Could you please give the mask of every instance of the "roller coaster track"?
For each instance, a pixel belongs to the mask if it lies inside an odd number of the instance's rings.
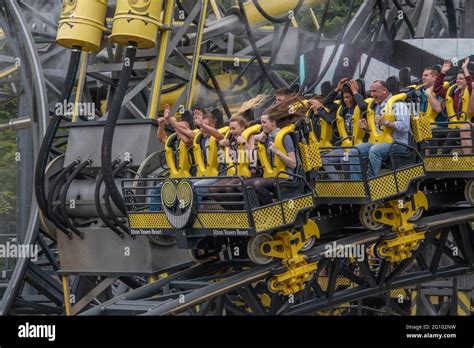
[[[47,92],[44,80],[42,76],[42,70],[38,55],[33,38],[25,19],[16,0],[5,0],[4,3],[10,17],[16,29],[23,44],[23,51],[21,56],[27,62],[26,66],[30,69],[27,73],[32,81],[32,90],[30,90],[30,83],[24,74],[22,74],[23,84],[24,88],[28,90],[33,102],[30,108],[32,115],[31,122],[32,122],[34,154],[38,152],[40,143],[45,131],[49,116]],[[8,313],[21,288],[29,263],[29,258],[19,258],[16,265],[6,290],[3,296],[0,308],[0,315],[4,315]],[[23,244],[27,245],[31,245],[35,244],[38,232],[39,220],[39,210],[34,195],[31,200],[31,210],[28,225]]]
[[[318,269],[313,278],[303,291],[295,295],[292,301],[277,294],[264,295],[264,281],[281,266],[277,261],[264,266],[236,269],[234,265],[218,262],[195,266],[111,300],[81,314],[86,315],[140,314],[145,315],[173,315],[182,313],[203,315],[210,313],[220,315],[228,313],[268,315],[272,314],[289,315],[311,314],[346,303],[359,300],[395,289],[406,288],[425,282],[445,277],[451,277],[474,272],[474,254],[472,247],[474,240],[469,222],[474,221],[474,209],[464,209],[454,212],[434,215],[419,220],[418,225],[428,227],[428,232],[423,243],[410,258],[396,264],[383,260],[379,268],[372,270],[367,257],[356,262],[357,267],[346,258],[328,258],[326,251],[332,247],[332,242],[320,245],[307,252],[308,261],[318,261]],[[388,230],[359,233],[337,240],[337,245],[369,245],[378,242],[382,234]],[[322,278],[326,279],[326,284],[322,285]],[[218,271],[226,272],[220,275]]]
[[[324,254],[330,244],[322,244],[307,252],[308,261],[318,261],[318,270],[304,291],[295,295],[293,301],[277,294],[269,294],[264,281],[281,268],[281,264],[275,261],[269,265],[258,267],[217,262],[192,266],[185,264],[181,266],[181,270],[157,281],[140,287],[81,313],[87,315],[137,314],[149,315],[202,314],[252,314],[263,315],[310,314],[395,289],[411,286],[435,279],[466,274],[474,271],[473,240],[471,227],[468,223],[474,220],[474,209],[465,209],[450,213],[438,214],[421,219],[418,224],[430,227],[424,242],[411,258],[396,265],[385,261],[373,271],[367,257],[362,261],[353,263],[344,258],[329,258]],[[14,0],[0,0],[0,5],[5,5],[5,22],[11,30],[17,44],[15,55],[23,60],[20,76],[30,103],[34,153],[37,154],[48,120],[48,97],[40,59],[31,31],[20,8],[23,2]],[[41,271],[26,258],[19,258],[3,297],[0,307],[0,315],[9,314],[29,273],[33,276]],[[41,240],[36,199],[32,197],[30,214],[23,244],[32,245]],[[358,233],[335,241],[339,245],[367,245],[377,242],[384,231]],[[56,303],[53,313],[62,313],[61,290],[51,287]],[[454,247],[460,250],[459,255],[453,255]],[[49,255],[52,264],[58,261]],[[55,271],[60,267],[56,264]]]

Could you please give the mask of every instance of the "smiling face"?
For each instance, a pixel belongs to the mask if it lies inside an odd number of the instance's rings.
[[[261,123],[262,129],[264,133],[269,134],[274,130],[276,129],[276,122],[271,120],[270,119],[268,115],[262,115],[261,119]]]
[[[428,69],[425,69],[422,76],[422,81],[423,85],[425,88],[429,88],[433,86],[436,80],[437,76],[432,70]]]
[[[386,99],[389,94],[389,92],[387,88],[383,86],[380,82],[375,82],[371,85],[370,89],[371,97],[374,99],[375,103],[380,104]]]
[[[229,124],[230,132],[235,138],[239,137],[243,132],[244,131],[244,127],[241,127],[238,121],[231,121]]]
[[[467,88],[467,84],[466,79],[463,73],[459,73],[457,76],[456,83],[457,87],[461,90],[463,91]]]
[[[344,92],[343,95],[343,101],[345,106],[351,108],[354,106],[354,98],[352,94],[348,92]]]

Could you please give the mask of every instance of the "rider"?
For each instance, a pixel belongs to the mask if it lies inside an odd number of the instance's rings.
[[[229,136],[218,142],[221,148],[229,147],[229,155],[235,166],[240,162],[248,159],[240,157],[244,156],[249,156],[246,158],[250,159],[252,152],[252,146],[250,145],[251,137],[248,142],[242,135],[247,125],[245,118],[239,115],[235,115],[231,117],[229,124]],[[238,185],[243,181],[238,177],[228,177],[226,178],[220,179],[214,183],[214,186],[210,188],[210,192],[215,194],[213,198],[217,201],[233,201],[235,197],[232,196],[232,194],[240,192]],[[244,147],[244,153],[238,150],[241,145]],[[238,205],[228,207],[232,209],[238,209],[242,206],[235,207]]]
[[[456,85],[453,96],[455,114],[460,115],[462,112],[462,98],[466,90],[472,95],[473,81],[468,68],[470,61],[469,57],[466,57],[462,65],[462,69],[457,73]],[[449,89],[444,87],[444,80],[446,75],[451,69],[453,65],[451,60],[446,60],[443,65],[441,72],[437,78],[434,85],[434,92],[441,98],[446,99],[448,90]],[[472,145],[471,124],[462,124],[460,127],[461,130],[470,130],[467,132],[460,132],[462,133],[455,132],[456,136],[462,138],[461,143],[463,147],[463,154],[472,154]],[[451,151],[451,147],[443,149],[443,154],[449,154]],[[448,141],[446,145],[451,146],[456,144]],[[453,137],[451,133],[447,137]]]
[[[255,144],[261,142],[265,148],[272,164],[273,164],[276,156],[278,156],[286,166],[286,171],[292,172],[297,167],[296,150],[296,145],[290,135],[286,135],[283,139],[283,146],[286,154],[276,147],[275,142],[276,136],[280,129],[294,122],[296,118],[305,117],[298,112],[290,113],[290,105],[294,102],[291,98],[281,103],[274,105],[265,111],[261,118],[262,132],[254,137]],[[257,177],[245,181],[245,185],[253,188],[257,194],[259,202],[262,206],[273,203],[271,192],[273,192],[275,183],[278,181],[276,177],[270,178],[265,178]]]
[[[344,118],[344,123],[348,136],[352,138],[353,132],[353,116],[355,109],[357,106],[362,110],[366,110],[367,106],[363,97],[359,92],[359,85],[355,80],[351,80],[347,78],[343,78],[339,82],[333,92],[330,93],[326,98],[324,102],[324,106],[330,108],[333,114],[335,114],[340,106],[334,102],[339,94],[342,93],[342,115]],[[328,153],[322,154],[322,161],[326,172],[331,180],[336,180],[340,178],[336,173],[336,168],[332,165],[339,164],[344,160],[343,154],[347,151],[344,149],[337,149]]]
[[[387,103],[392,96],[388,89],[386,82],[381,80],[375,80],[370,87],[371,96],[374,100],[375,106],[376,123],[378,128],[384,126],[394,130],[393,135],[394,142],[400,143],[408,145],[411,126],[410,125],[410,115],[406,103],[402,102],[395,103],[392,111],[395,117],[395,122],[390,121],[384,117],[384,110]],[[363,158],[368,157],[370,165],[368,176],[370,177],[379,175],[383,161],[388,160],[390,153],[397,154],[405,154],[410,150],[406,147],[401,145],[388,143],[373,144],[369,142],[356,145],[356,149],[351,149],[349,156],[351,176],[351,180],[359,180],[362,178],[359,160],[359,151]],[[359,127],[367,132],[369,131],[368,124],[366,119],[359,120]]]

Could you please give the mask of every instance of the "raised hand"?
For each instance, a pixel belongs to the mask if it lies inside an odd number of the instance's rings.
[[[442,67],[441,71],[444,75],[448,73],[451,69],[453,66],[452,62],[449,58],[447,61],[446,59]]]
[[[349,78],[342,78],[338,83],[335,90],[337,92],[341,92],[344,85],[348,80],[349,82]]]
[[[203,113],[199,109],[195,109],[193,112],[193,116],[195,125],[199,127],[201,126],[203,117]]]
[[[462,63],[462,68],[465,73],[469,72],[468,71],[468,66],[470,62],[470,58],[468,57],[467,56],[464,60],[463,65]]]
[[[353,95],[358,94],[359,90],[359,86],[357,82],[354,80],[350,80],[349,82],[352,93]]]

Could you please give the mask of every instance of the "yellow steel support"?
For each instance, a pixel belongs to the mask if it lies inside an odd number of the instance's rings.
[[[320,29],[320,26],[316,16],[313,9],[311,7],[309,10],[311,17],[313,23],[317,31],[321,30]]]
[[[298,4],[299,0],[287,0],[283,1],[267,0],[259,0],[259,4],[262,9],[270,16],[275,17],[282,18],[291,14]],[[257,9],[252,1],[249,1],[244,4],[245,8],[245,12],[247,13],[249,24],[253,27],[261,26],[269,22]],[[305,0],[301,8],[303,10],[315,5],[320,4],[323,0]]]
[[[237,58],[239,62],[240,63],[246,63],[248,62],[253,58],[249,57],[227,56],[219,55],[210,55],[204,54],[200,56],[202,60],[215,61],[220,61],[235,62]],[[264,63],[268,63],[271,59],[267,57],[262,57]]]
[[[12,66],[10,67],[5,69],[1,71],[0,72],[0,79],[2,79],[7,76],[12,74],[17,71],[18,71],[18,66]]]
[[[88,52],[82,52],[81,55],[80,67],[78,80],[76,92],[75,104],[73,113],[72,117],[72,121],[73,123],[77,122],[78,118],[78,106],[81,101],[83,93],[87,70],[88,56],[89,56]]]
[[[194,56],[191,69],[191,76],[190,81],[188,85],[187,97],[186,102],[186,109],[191,109],[192,105],[192,95],[197,76],[198,68],[201,59],[200,55],[201,53],[202,39],[203,31],[204,33],[205,21],[207,16],[207,12],[208,0],[201,0],[201,11],[198,30],[197,31],[197,38],[194,52]]]
[[[164,79],[167,56],[168,46],[171,34],[171,29],[173,22],[175,4],[175,0],[167,0],[166,2],[163,20],[163,26],[160,37],[159,48],[157,59],[157,64],[155,68],[155,72],[154,83],[152,89],[148,114],[148,118],[154,119],[158,114],[161,96],[161,91]]]
[[[66,316],[70,316],[71,314],[71,307],[70,298],[69,287],[68,276],[66,275],[62,275],[61,277],[63,289],[64,303]]]
[[[412,256],[412,250],[417,249],[421,241],[424,239],[426,231],[416,231],[415,226],[408,221],[416,214],[418,209],[428,209],[428,204],[426,196],[421,192],[417,192],[409,201],[401,200],[395,200],[387,202],[384,207],[375,209],[372,214],[374,221],[387,225],[392,227],[392,231],[396,233],[396,237],[382,242],[376,246],[379,256],[386,258],[392,262],[399,262]]]
[[[158,277],[156,275],[152,275],[148,277],[148,282],[149,284],[154,283],[157,281],[158,281]]]
[[[307,263],[305,255],[299,254],[300,250],[305,246],[304,238],[305,242],[311,238],[316,238],[320,236],[319,228],[311,219],[303,230],[295,233],[286,231],[276,233],[274,241],[262,243],[261,248],[261,253],[266,256],[282,259],[282,264],[287,268],[286,272],[276,275],[270,280],[269,285],[270,290],[286,295],[294,294],[304,289],[306,283],[312,276],[317,267],[317,263]]]
[[[222,17],[220,11],[216,2],[216,0],[210,0],[211,6],[213,10],[213,11],[215,14],[217,19],[221,19]]]
[[[412,290],[411,293],[411,314],[412,316],[416,316],[417,314],[417,297],[418,293],[416,290]]]
[[[459,291],[458,289],[457,294],[457,315],[462,316],[467,316],[471,315],[471,300],[470,291]]]

